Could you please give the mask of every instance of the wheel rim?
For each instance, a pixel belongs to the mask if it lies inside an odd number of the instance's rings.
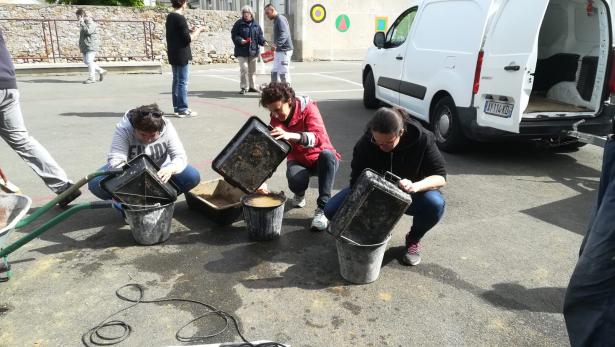
[[[450,126],[452,121],[452,114],[449,108],[446,107],[442,109],[438,118],[437,125],[436,127],[438,131],[437,132],[439,137],[443,140],[448,136],[450,130]]]

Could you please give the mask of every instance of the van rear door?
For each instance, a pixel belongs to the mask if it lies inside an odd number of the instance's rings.
[[[477,123],[481,126],[490,127],[515,133],[519,133],[519,125],[523,113],[527,107],[532,89],[533,79],[537,57],[537,45],[540,29],[548,4],[550,0],[502,0],[494,5],[490,26],[487,30],[483,51],[484,55],[478,92],[475,96],[474,103],[477,107]]]

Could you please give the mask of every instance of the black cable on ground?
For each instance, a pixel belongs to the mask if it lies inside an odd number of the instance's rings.
[[[243,342],[237,347],[285,347],[284,345],[276,342],[268,342],[257,344],[250,343],[242,334],[237,320],[234,316],[224,311],[220,310],[209,304],[194,300],[175,298],[144,300],[144,292],[145,288],[139,284],[132,283],[122,286],[116,290],[116,295],[119,299],[134,303],[108,316],[95,327],[82,335],[82,342],[86,347],[97,346],[109,346],[117,344],[127,339],[131,334],[133,330],[129,324],[119,320],[108,320],[118,314],[134,307],[141,303],[153,303],[176,302],[193,303],[207,308],[209,311],[188,322],[177,331],[176,335],[176,339],[181,342],[200,342],[222,334],[227,330],[231,322]],[[218,331],[208,335],[202,336],[181,336],[182,330],[194,323],[211,315],[215,315],[221,318],[225,322],[225,326]],[[138,290],[139,294],[138,298],[133,299],[119,293],[126,288],[133,288]],[[121,327],[122,333],[114,336],[105,334],[102,331],[112,327]]]

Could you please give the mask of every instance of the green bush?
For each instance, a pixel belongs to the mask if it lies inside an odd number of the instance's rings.
[[[118,6],[141,7],[145,6],[143,0],[47,0],[48,3],[56,4],[77,5],[89,5],[112,6]]]

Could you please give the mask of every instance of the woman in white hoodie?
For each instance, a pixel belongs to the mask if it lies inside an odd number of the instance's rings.
[[[157,176],[164,182],[171,180],[180,189],[180,193],[184,193],[195,187],[200,181],[200,174],[195,168],[187,163],[186,153],[177,133],[171,122],[163,116],[163,113],[155,103],[138,107],[127,112],[117,126],[113,136],[107,164],[100,169],[103,170],[121,167],[139,154],[146,153],[160,168]],[[112,199],[110,194],[100,187],[100,181],[105,177],[97,177],[89,182],[89,190],[96,196],[104,200]]]

